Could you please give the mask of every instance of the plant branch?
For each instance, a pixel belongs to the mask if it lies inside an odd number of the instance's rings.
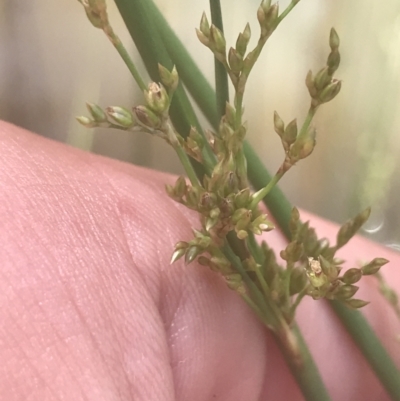
[[[222,117],[225,113],[226,103],[229,102],[229,94],[228,77],[227,73],[226,68],[223,64],[214,57],[215,73],[215,88],[217,107],[219,117]],[[220,0],[209,0],[210,6],[212,23],[223,33],[223,24]]]

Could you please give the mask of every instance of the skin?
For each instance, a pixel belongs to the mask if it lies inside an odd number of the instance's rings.
[[[238,296],[227,288],[220,278],[204,267],[193,264],[187,267],[180,261],[171,266],[169,262],[174,242],[191,239],[191,226],[198,226],[196,216],[171,200],[164,193],[164,183],[174,181],[173,177],[83,152],[43,138],[6,123],[0,123],[0,130],[0,244],[0,398],[9,401],[63,400],[86,401],[211,401],[303,400],[272,338]],[[383,390],[338,320],[324,301],[307,300],[300,307],[298,321],[334,400],[389,400]],[[374,278],[365,278],[359,297],[373,302],[363,311],[396,362],[400,366],[400,344],[396,340],[400,325],[395,315],[377,291]],[[369,260],[379,255],[392,261],[383,271],[394,289],[400,290],[399,255],[361,238],[355,238],[340,256],[349,259],[351,267],[358,259]],[[321,235],[333,238],[337,229],[335,225],[304,213]],[[268,234],[268,241],[278,249],[285,244],[283,237],[276,230]]]

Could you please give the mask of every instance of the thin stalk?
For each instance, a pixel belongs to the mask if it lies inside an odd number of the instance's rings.
[[[362,314],[357,311],[349,309],[337,301],[331,301],[330,304],[360,349],[391,398],[395,401],[400,401],[400,372],[374,332],[371,329],[368,323]]]
[[[104,29],[105,34],[109,39],[125,63],[132,75],[137,84],[142,91],[146,90],[146,85],[144,81],[127,51],[119,37],[115,33],[110,24],[108,24]]]
[[[278,334],[275,334],[275,338],[280,349],[284,356],[286,361],[304,396],[307,401],[327,401],[331,400],[326,388],[324,386],[317,367],[314,362],[300,331],[296,325],[291,329],[291,333],[296,339],[297,344],[298,359],[294,358],[290,348],[286,343],[282,341],[282,337]]]
[[[253,199],[250,205],[251,209],[255,208],[258,204],[258,203],[264,199],[276,185],[282,177],[284,175],[284,171],[280,169],[275,175],[268,183],[265,187],[260,190],[253,195]]]
[[[217,108],[219,116],[222,117],[225,113],[226,103],[229,102],[229,94],[228,77],[227,73],[226,68],[223,64],[214,57],[215,79],[216,96]],[[223,24],[220,0],[209,0],[210,6],[212,24],[214,25],[223,32]]]
[[[293,9],[299,2],[301,0],[292,0],[292,1],[287,7],[279,16],[277,21],[277,25],[279,25],[282,21]]]

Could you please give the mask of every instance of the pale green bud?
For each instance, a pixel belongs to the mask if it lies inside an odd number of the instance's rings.
[[[204,35],[204,36],[208,38],[210,34],[210,26],[206,15],[205,12],[203,12],[200,23],[200,30]]]
[[[210,32],[210,36],[211,42],[213,45],[213,51],[225,55],[226,49],[226,42],[223,34],[221,30],[216,27],[215,25],[211,25]]]
[[[172,92],[174,92],[176,89],[179,83],[179,77],[175,65],[171,71],[170,71],[165,67],[160,64],[158,64],[158,68],[160,77],[162,84]]]
[[[298,130],[297,127],[297,121],[298,120],[294,119],[287,125],[284,132],[282,136],[282,141],[283,143],[288,145],[289,149],[290,145],[294,143],[297,137]]]
[[[276,133],[282,138],[283,135],[285,130],[284,122],[276,111],[274,111],[274,128]]]
[[[169,109],[170,102],[169,97],[167,92],[163,86],[158,84],[152,81],[148,86],[148,90],[143,92],[146,100],[147,106],[152,110],[157,113],[162,113]]]
[[[358,309],[365,306],[369,304],[369,302],[357,299],[351,299],[344,302],[347,306],[353,309]]]
[[[94,121],[99,122],[97,123],[105,122],[107,121],[107,117],[106,114],[101,107],[94,103],[88,103],[90,102],[86,103],[86,106]]]
[[[332,50],[337,50],[340,44],[340,40],[338,35],[335,29],[332,27],[330,31],[329,44]]]
[[[317,90],[319,91],[326,87],[331,81],[332,78],[329,72],[329,67],[325,67],[319,71],[316,75],[314,79],[314,83]]]
[[[76,119],[80,124],[87,128],[93,128],[98,126],[98,123],[97,123],[89,118],[85,116],[77,116]]]
[[[335,299],[343,301],[348,300],[353,297],[356,293],[358,290],[360,288],[354,285],[341,285],[335,293],[334,296]]]
[[[196,33],[198,38],[201,43],[207,47],[210,47],[210,39],[203,34],[200,30],[196,28]]]
[[[231,47],[228,54],[228,59],[230,67],[233,73],[238,74],[240,73],[243,67],[243,61],[242,57],[238,54],[236,50]]]
[[[368,219],[372,209],[368,208],[362,212],[354,218],[346,222],[339,230],[337,237],[337,243],[336,247],[339,248],[345,245],[356,233],[361,227]]]
[[[315,86],[312,72],[313,71],[309,70],[306,76],[306,78],[305,82],[308,89],[311,97],[314,98],[317,96],[318,92]]]
[[[236,43],[236,50],[237,54],[243,58],[246,52],[247,48],[251,35],[250,25],[247,23],[243,33],[239,33]]]
[[[333,80],[332,83],[325,87],[319,95],[319,99],[321,103],[325,103],[330,101],[335,98],[340,91],[341,87],[341,81],[335,80]]]
[[[130,111],[125,108],[117,106],[113,106],[115,107],[109,107],[106,109],[108,116],[118,124],[119,124],[124,127],[128,128],[132,126],[134,124],[134,120],[133,115]]]

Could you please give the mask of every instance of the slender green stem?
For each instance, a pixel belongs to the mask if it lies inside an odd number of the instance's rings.
[[[114,46],[125,63],[131,73],[137,84],[142,91],[146,90],[146,85],[135,65],[119,37],[117,36],[111,26],[107,25],[104,29],[106,35]]]
[[[257,305],[247,294],[239,293],[240,296],[257,315],[264,324],[268,327],[269,327],[269,322],[266,320],[265,316],[262,311]]]
[[[226,68],[221,62],[214,57],[215,69],[215,80],[216,94],[217,108],[220,118],[225,114],[226,103],[229,102],[229,94],[228,77],[227,73]],[[210,6],[212,23],[219,29],[223,32],[223,24],[220,0],[209,0]]]
[[[282,177],[284,175],[284,171],[280,169],[275,175],[268,183],[265,187],[258,191],[253,195],[253,199],[251,203],[250,208],[255,208],[258,204],[261,201],[265,198],[276,185]]]
[[[293,316],[294,316],[295,311],[298,306],[300,303],[302,299],[303,299],[307,292],[307,287],[306,287],[301,291],[299,292],[295,300],[290,309],[290,315]]]
[[[173,146],[187,174],[190,181],[193,186],[198,187],[199,183],[198,178],[194,169],[187,155],[181,146],[178,144],[177,146]]]
[[[277,21],[277,25],[279,25],[282,21],[293,9],[299,2],[301,0],[292,0],[292,1],[287,7],[279,16]]]
[[[247,245],[251,254],[252,254],[258,264],[262,264],[263,262],[264,256],[260,246],[257,241],[254,234],[251,231],[247,239]]]
[[[263,275],[262,274],[260,267],[257,266],[255,272],[258,280],[263,290],[264,295],[266,299],[270,299],[271,295],[270,294],[270,290],[266,281]]]
[[[400,401],[400,372],[381,343],[376,335],[371,329],[368,323],[364,317],[360,312],[353,310],[347,308],[337,301],[331,301],[331,306],[340,318],[342,322],[353,338],[367,360],[392,399],[396,401]]]
[[[306,135],[307,131],[308,131],[312,121],[318,109],[318,106],[311,106],[308,112],[305,120],[302,126],[298,135],[298,137],[302,137],[302,136]]]

